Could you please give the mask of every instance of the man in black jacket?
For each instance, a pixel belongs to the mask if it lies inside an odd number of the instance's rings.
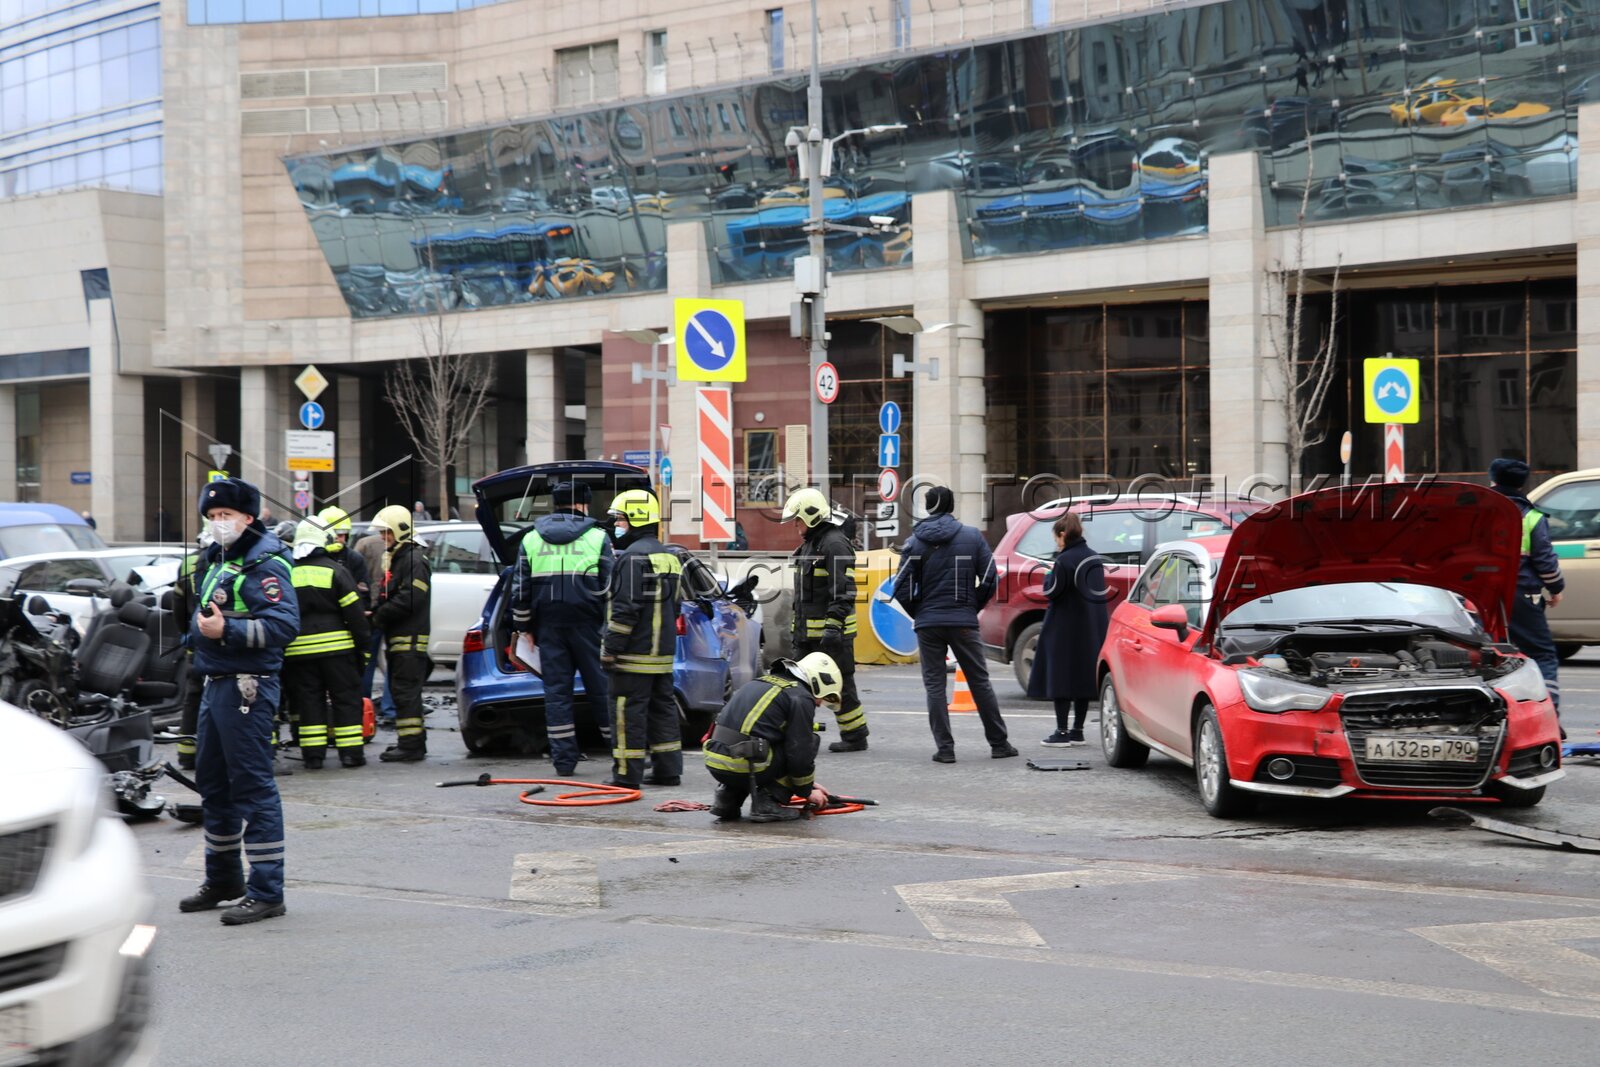
[[[382,762],[418,762],[427,758],[422,690],[433,665],[427,653],[431,616],[431,571],[424,554],[415,541],[411,512],[400,505],[390,505],[380,510],[371,526],[380,531],[388,548],[377,606],[371,622],[384,633],[387,670],[386,685],[393,693],[397,711],[396,724],[397,742],[379,755]]]
[[[841,702],[834,714],[842,737],[829,745],[830,753],[867,750],[869,733],[866,714],[861,705],[854,677],[854,643],[857,630],[855,564],[857,551],[842,526],[845,517],[836,517],[821,490],[805,487],[792,494],[786,502],[781,520],[796,522],[803,532],[802,542],[791,557],[794,573],[792,636],[796,658],[819,651],[834,660],[842,676]]]
[[[979,531],[954,519],[954,493],[949,487],[937,486],[926,492],[925,505],[929,516],[917,522],[903,552],[902,564],[892,588],[892,597],[914,618],[930,725],[936,743],[935,762],[955,763],[946,691],[946,649],[953,651],[970,687],[994,759],[1016,756],[1019,752],[1012,746],[992,687],[979,638],[977,614],[994,594],[996,578],[990,550]]]

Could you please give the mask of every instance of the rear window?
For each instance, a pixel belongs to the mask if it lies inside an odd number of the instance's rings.
[[[519,529],[552,512],[551,489],[562,481],[574,481],[588,486],[591,492],[590,515],[601,516],[617,494],[626,489],[651,489],[647,478],[641,474],[582,474],[558,473],[553,477],[543,474],[533,474],[516,495],[511,496],[498,504],[496,517],[503,524]]]
[[[0,527],[0,553],[7,557],[55,552],[67,552],[103,549],[107,547],[94,530],[86,526],[47,523]]]

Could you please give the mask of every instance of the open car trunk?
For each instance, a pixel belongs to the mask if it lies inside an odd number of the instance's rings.
[[[473,489],[477,502],[477,518],[502,566],[513,564],[522,535],[537,520],[553,511],[551,492],[558,483],[569,481],[586,485],[591,493],[590,514],[602,519],[612,499],[620,492],[631,489],[651,489],[650,477],[644,469],[633,465],[606,461],[562,461],[514,468],[487,476],[474,483]],[[516,532],[508,535],[507,527]]]

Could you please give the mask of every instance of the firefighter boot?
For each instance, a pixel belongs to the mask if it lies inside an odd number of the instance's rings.
[[[787,807],[764,790],[756,790],[751,797],[751,808],[750,821],[758,823],[781,821],[793,821],[803,817],[803,813],[800,809]]]
[[[865,726],[855,730],[841,733],[840,740],[830,743],[827,749],[831,752],[846,752],[863,751],[868,749],[868,730]]]
[[[718,784],[710,810],[712,815],[722,821],[738,821],[741,817],[741,810],[746,794],[741,790],[731,788],[724,784]]]

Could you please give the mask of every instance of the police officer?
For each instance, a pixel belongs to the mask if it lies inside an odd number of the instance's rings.
[[[582,755],[576,739],[573,708],[574,675],[582,674],[588,701],[606,731],[608,683],[601,661],[601,629],[605,622],[605,594],[611,579],[613,550],[605,531],[585,513],[592,494],[584,483],[562,482],[552,489],[553,513],[538,520],[521,541],[514,570],[511,615],[513,631],[531,635],[537,644],[545,695],[545,715],[552,762],[559,777],[571,777]]]
[[[206,678],[199,715],[196,778],[202,797],[206,876],[198,891],[179,902],[182,912],[210,909],[243,896],[244,900],[225,911],[220,919],[227,925],[251,923],[284,914],[284,830],[280,798],[271,772],[283,650],[294,637],[299,625],[298,605],[282,543],[259,521],[260,495],[256,487],[238,478],[207,483],[200,491],[199,509],[215,542],[199,562],[199,609],[191,618],[190,640],[196,670]],[[251,866],[246,883],[240,848]]]
[[[801,818],[802,811],[785,806],[792,795],[806,796],[812,808],[826,807],[827,792],[815,783],[815,758],[820,740],[813,727],[817,708],[826,705],[838,711],[842,680],[836,663],[828,655],[813,651],[798,662],[777,660],[766,675],[743,685],[724,706],[702,751],[706,766],[718,783],[711,811],[721,821],[739,820],[744,799],[751,797],[751,822],[783,821]]]
[[[392,692],[397,711],[395,722],[398,741],[379,755],[383,762],[416,762],[426,758],[426,739],[423,721],[422,690],[433,665],[427,653],[430,625],[430,567],[414,538],[412,512],[401,505],[390,505],[378,511],[371,526],[382,534],[387,548],[377,607],[371,621],[384,633],[387,670],[386,688]]]
[[[609,671],[614,766],[610,784],[633,786],[644,784],[675,786],[681,783],[682,768],[681,729],[673,692],[673,665],[685,553],[680,547],[663,545],[658,536],[661,517],[658,499],[649,491],[635,489],[617,495],[610,506],[614,545],[622,550],[615,560],[601,662]],[[652,763],[653,776],[642,780],[645,757]]]
[[[803,533],[802,542],[791,557],[794,570],[794,606],[792,633],[796,656],[822,651],[835,661],[842,678],[841,704],[835,709],[841,739],[828,745],[831,753],[867,750],[869,732],[865,712],[860,703],[854,679],[853,644],[857,630],[856,610],[855,549],[843,527],[849,516],[833,514],[826,497],[818,489],[804,488],[793,493],[785,504],[781,521],[795,521]]]
[[[304,767],[308,770],[322,769],[330,736],[343,767],[364,766],[359,654],[369,641],[370,628],[365,607],[350,575],[329,553],[330,533],[320,520],[303,520],[296,529],[292,578],[300,611],[300,633],[285,651],[284,686],[292,711]]]
[[[370,599],[370,581],[366,559],[349,544],[352,522],[347,512],[335,505],[321,510],[316,519],[331,535],[326,547],[329,555],[347,571],[355,584],[356,590],[364,600]]]
[[[1489,471],[1492,487],[1515,503],[1522,514],[1521,559],[1509,626],[1509,636],[1518,649],[1538,665],[1558,714],[1560,709],[1559,657],[1546,617],[1546,608],[1555,606],[1562,598],[1565,582],[1550,536],[1547,518],[1526,497],[1525,488],[1530,472],[1528,464],[1520,460],[1501,457],[1492,462]]]
[[[193,653],[187,635],[189,621],[198,607],[198,563],[205,551],[213,542],[203,523],[197,539],[197,549],[186,554],[180,563],[178,577],[173,587],[174,618],[184,620],[185,630],[184,671],[187,677],[183,708],[180,714],[180,738],[177,743],[178,764],[181,770],[195,769],[197,745],[196,736],[203,678],[195,674],[193,667]]]

